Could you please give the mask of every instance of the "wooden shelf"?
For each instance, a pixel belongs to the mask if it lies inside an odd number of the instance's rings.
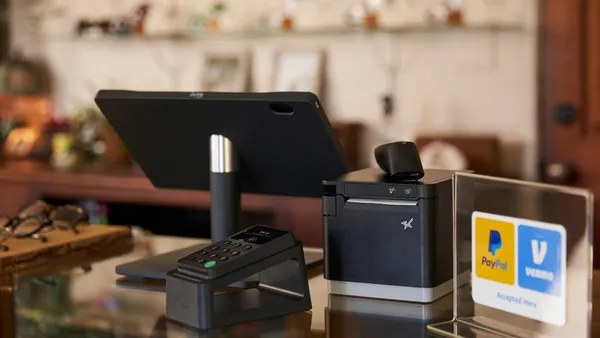
[[[156,189],[136,166],[114,167],[98,165],[90,165],[67,171],[57,170],[44,163],[29,161],[5,161],[0,166],[0,206],[0,213],[12,215],[22,206],[39,198],[92,199],[110,203],[124,203],[208,210],[211,204],[210,193],[206,191],[194,191],[163,189]],[[286,197],[246,194],[242,195],[242,207],[243,211],[271,213],[276,226],[292,229],[297,237],[309,246],[322,247],[322,229],[321,198]]]
[[[226,31],[189,33],[184,32],[168,34],[136,35],[104,35],[92,37],[88,37],[69,34],[63,35],[46,35],[45,39],[51,41],[130,41],[134,40],[141,41],[186,41],[245,40],[254,40],[274,38],[298,37],[338,36],[349,35],[398,34],[424,33],[475,32],[514,32],[525,31],[526,27],[522,24],[514,23],[498,24],[490,23],[451,25],[441,24],[406,25],[398,26],[382,27],[375,29],[369,29],[357,27],[328,27],[283,31],[285,30],[267,30]]]

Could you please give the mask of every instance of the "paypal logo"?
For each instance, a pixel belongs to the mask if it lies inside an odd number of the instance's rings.
[[[477,216],[474,221],[473,228],[474,238],[473,249],[475,252],[472,263],[476,276],[497,283],[508,285],[514,285],[516,280],[515,269],[517,266],[515,258],[516,251],[515,248],[516,236],[514,223],[505,221],[500,217],[489,218],[481,216]]]
[[[496,256],[496,251],[502,247],[502,241],[501,236],[499,232],[495,230],[490,230],[489,240],[488,249],[492,256]]]
[[[487,266],[492,269],[498,268],[502,270],[507,270],[508,268],[508,262],[504,261],[503,263],[501,260],[489,260],[487,257],[483,256],[482,259],[481,264]]]
[[[489,237],[488,247],[488,251],[492,256],[496,256],[496,251],[502,247],[502,239],[499,231],[495,230],[490,230]],[[498,268],[502,270],[508,270],[508,261],[502,261],[499,259],[490,259],[487,257],[483,256],[481,261],[481,265],[484,265],[492,269]]]

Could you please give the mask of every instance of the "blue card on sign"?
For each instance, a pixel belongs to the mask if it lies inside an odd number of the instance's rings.
[[[520,224],[518,228],[518,283],[519,287],[551,295],[560,296],[563,294],[562,275],[563,244],[562,233],[556,230],[536,227],[523,224]]]

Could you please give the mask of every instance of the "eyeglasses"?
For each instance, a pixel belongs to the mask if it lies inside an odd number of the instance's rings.
[[[0,216],[0,250],[5,251],[9,249],[2,244],[9,238],[19,238],[17,239],[30,238],[37,239],[43,242],[47,242],[47,237],[42,233],[57,229],[71,231],[76,234],[80,233],[77,228],[80,224],[87,224],[89,220],[89,216],[80,207],[73,205],[63,205],[54,207],[43,201],[39,200],[20,209],[15,217],[11,219],[5,216]]]
[[[3,215],[0,215],[0,251],[7,251],[8,249],[9,248],[2,244],[9,238],[13,235],[7,227],[11,221],[12,220],[8,217]]]

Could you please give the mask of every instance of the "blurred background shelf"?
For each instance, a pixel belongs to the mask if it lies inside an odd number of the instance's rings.
[[[305,37],[360,35],[375,35],[390,34],[394,35],[426,33],[433,34],[440,34],[456,32],[464,33],[493,32],[523,32],[528,28],[521,24],[469,24],[459,25],[437,24],[429,25],[406,25],[395,27],[381,27],[374,29],[347,27],[330,27],[310,29],[274,30],[219,31],[192,33],[150,34],[126,34],[122,35],[114,34],[108,34],[89,36],[80,36],[76,34],[53,34],[45,35],[44,39],[51,41],[100,41],[104,40],[119,41],[189,41],[216,40],[221,41],[246,39],[255,40],[274,38]]]
[[[134,163],[109,164],[101,162],[90,162],[67,169],[57,169],[46,162],[29,160],[0,160],[0,210],[0,214],[13,215],[19,208],[33,200],[43,199],[52,203],[70,203],[83,200],[93,200],[102,202],[108,206],[108,220],[110,224],[125,225],[142,225],[145,229],[157,234],[205,238],[210,237],[210,192],[163,189],[156,189],[138,166]],[[322,231],[321,198],[306,198],[271,196],[245,194],[242,199],[242,228],[258,223],[269,224],[293,230],[296,236],[308,246],[322,247]],[[359,123],[338,123],[333,123],[333,127],[353,167],[359,168],[358,156],[361,145],[360,138],[362,127]],[[177,226],[165,226],[165,224],[177,224]]]

